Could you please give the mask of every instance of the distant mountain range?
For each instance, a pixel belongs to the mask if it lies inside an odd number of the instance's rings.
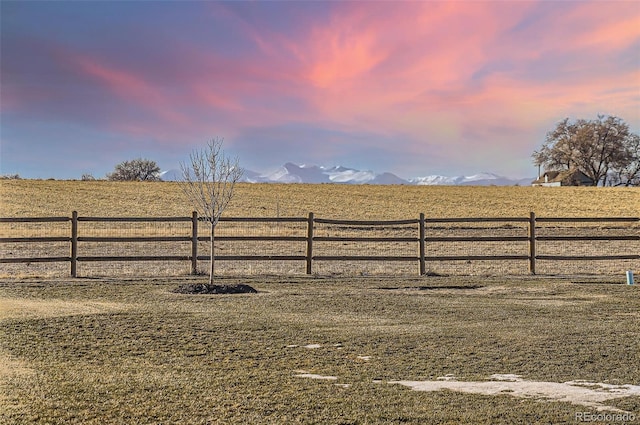
[[[517,185],[524,186],[530,186],[534,178],[514,179],[492,173],[485,172],[469,176],[459,176],[451,177],[435,175],[410,179],[411,184],[424,185],[444,185],[477,186],[513,186]]]
[[[298,165],[291,163],[286,163],[275,171],[267,173],[262,173],[246,170],[242,181],[252,183],[307,183],[318,184],[325,183],[348,184],[410,185],[437,185],[512,186],[516,185],[529,186],[535,178],[519,179],[513,179],[491,173],[482,173],[470,176],[459,176],[451,177],[436,175],[406,179],[401,178],[391,173],[386,172],[378,174],[372,171],[363,171],[342,166],[326,167],[314,165]],[[178,170],[168,170],[161,173],[161,178],[165,181],[177,181],[181,179],[182,173]]]

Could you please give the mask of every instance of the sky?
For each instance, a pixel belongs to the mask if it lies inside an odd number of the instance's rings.
[[[449,176],[491,172],[515,178],[536,176],[531,156],[557,122],[565,118],[595,119],[598,114],[619,116],[637,133],[640,129],[640,1],[238,1],[0,1],[0,173],[32,178],[78,179],[86,173],[102,178],[120,162],[140,157],[156,161],[163,170],[173,169],[213,138],[224,138],[224,152],[250,171],[267,172],[288,162],[391,172],[405,179],[437,174]]]

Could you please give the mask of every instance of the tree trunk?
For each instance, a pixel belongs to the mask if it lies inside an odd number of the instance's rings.
[[[215,224],[211,223],[210,244],[210,256],[209,279],[209,284],[211,285],[213,284],[214,272],[215,255],[214,250],[214,242],[215,228]]]

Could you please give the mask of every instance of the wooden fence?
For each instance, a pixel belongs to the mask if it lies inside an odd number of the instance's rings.
[[[222,235],[214,237],[217,242],[232,241],[242,241],[249,243],[270,241],[303,243],[307,249],[297,254],[275,252],[264,255],[215,255],[216,261],[300,261],[306,264],[306,274],[312,274],[315,261],[371,261],[414,262],[420,275],[427,275],[427,263],[442,261],[492,261],[516,260],[528,263],[528,272],[535,275],[537,260],[558,261],[633,260],[640,260],[640,219],[636,217],[582,218],[539,218],[533,213],[526,217],[490,218],[427,218],[421,213],[418,219],[377,221],[367,220],[340,220],[316,218],[312,212],[305,218],[294,218],[222,217],[219,227],[224,227],[225,223],[262,223],[268,226],[297,223],[298,228],[303,228],[306,234],[290,235]],[[0,263],[70,262],[70,276],[78,277],[78,263],[90,262],[149,261],[177,261],[190,262],[191,273],[198,273],[198,261],[209,261],[211,256],[199,254],[199,242],[209,242],[211,237],[198,235],[198,223],[205,221],[194,212],[191,217],[81,217],[74,211],[71,217],[14,218],[0,218],[0,223],[70,223],[69,235],[28,237],[11,235],[0,237],[0,244],[69,243],[69,256],[2,257]],[[172,223],[177,222],[190,223],[190,235],[180,236],[84,236],[78,230],[78,224],[83,222],[104,223]],[[82,255],[78,248],[80,242],[145,243],[174,242],[190,243],[190,253],[186,255]],[[401,243],[415,245],[414,254],[408,255],[329,255],[315,251],[314,245],[331,243],[348,244],[380,244]],[[413,234],[397,236],[324,236],[316,234],[316,226],[345,226],[349,228],[397,228],[410,229]],[[448,253],[446,246],[455,243],[481,244],[486,243],[517,243],[528,248],[514,253],[489,254]],[[488,229],[513,226],[514,223],[526,230],[526,234],[509,235],[493,234],[480,234],[450,235],[446,231],[430,232],[431,227],[453,225],[484,226]],[[539,225],[563,224],[570,229],[578,229],[588,223],[596,224],[605,229],[616,224],[625,226],[622,234],[618,232],[597,235],[561,232],[549,232],[538,234]],[[579,241],[589,241],[596,245],[589,255],[538,252],[538,244],[542,242],[560,242],[572,243]],[[624,245],[629,244],[629,249],[614,254],[598,250],[597,245],[618,240]],[[429,255],[427,247],[437,243],[440,247],[434,255]]]

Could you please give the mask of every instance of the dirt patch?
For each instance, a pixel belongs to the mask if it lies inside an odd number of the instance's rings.
[[[522,379],[519,375],[491,375],[488,381],[471,382],[459,381],[450,375],[434,381],[392,381],[388,383],[406,386],[418,391],[433,391],[448,390],[467,393],[490,395],[506,395],[522,398],[531,398],[543,401],[565,402],[588,407],[601,411],[607,411],[623,413],[629,413],[617,408],[603,404],[607,400],[631,396],[640,396],[640,386],[632,385],[614,385],[602,383],[594,383],[583,381],[569,381],[564,383],[531,381]]]
[[[257,293],[258,291],[249,285],[243,284],[221,285],[199,284],[189,284],[185,285],[181,285],[172,292],[183,294],[238,294]]]

